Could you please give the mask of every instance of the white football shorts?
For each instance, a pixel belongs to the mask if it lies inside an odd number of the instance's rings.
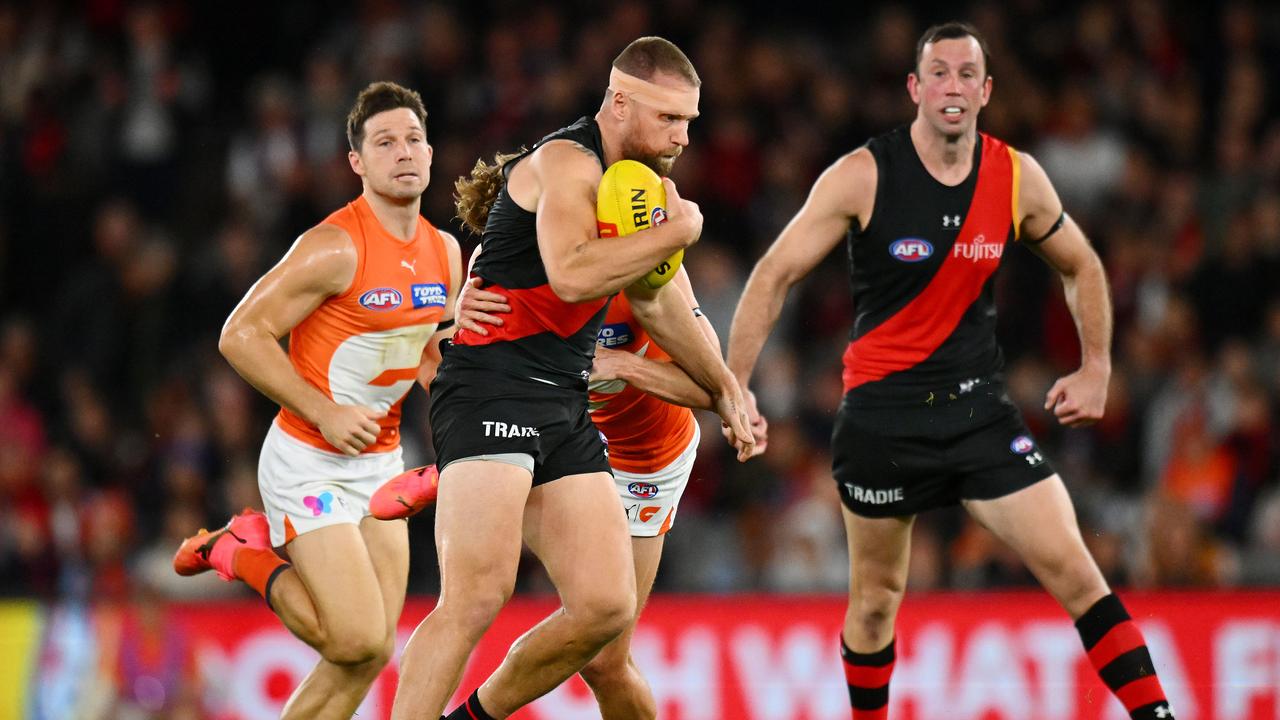
[[[343,523],[357,524],[368,514],[371,495],[387,480],[404,471],[401,448],[353,457],[312,447],[289,435],[273,421],[264,441],[258,465],[258,484],[269,524],[272,545],[280,548],[295,537],[320,528]]]
[[[666,533],[674,522],[678,504],[689,481],[695,460],[700,437],[698,424],[694,423],[695,431],[684,451],[662,470],[654,473],[640,474],[614,469],[613,474],[630,525],[630,534],[634,537],[652,537]]]

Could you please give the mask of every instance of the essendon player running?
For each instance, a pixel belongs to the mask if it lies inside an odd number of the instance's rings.
[[[1172,718],[1144,639],[1106,583],[1083,543],[1067,491],[1004,392],[1001,353],[996,343],[992,278],[1004,255],[1020,243],[1039,255],[1061,276],[1083,349],[1081,368],[1055,382],[1044,403],[1068,427],[1094,422],[1102,416],[1110,371],[1111,310],[1102,264],[1077,225],[1065,213],[1045,172],[1031,157],[976,129],[977,117],[993,89],[985,43],[970,24],[949,23],[931,28],[921,37],[907,88],[919,111],[911,125],[880,136],[834,163],[816,182],[807,201],[752,272],[732,324],[728,361],[744,388],[788,290],[847,235],[857,311],[844,361],[845,394],[832,435],[834,474],[842,500],[851,561],[849,602],[841,646],[855,720],[886,719],[894,651],[894,622],[906,585],[909,538],[916,512],[961,502],[969,513],[1018,552],[1038,579],[1074,619],[1093,666],[1133,718]]]
[[[220,531],[198,533],[184,542],[173,560],[177,572],[186,575],[213,569],[226,580],[241,579],[261,594],[290,631],[319,651],[320,660],[284,706],[284,718],[350,718],[392,653],[407,582],[409,549],[406,524],[369,518],[369,496],[389,478],[403,471],[399,432],[401,400],[418,379],[431,373],[439,341],[449,332],[454,298],[463,275],[458,242],[420,217],[421,196],[429,182],[432,152],[426,137],[426,111],[418,94],[389,82],[371,84],[360,93],[348,118],[349,162],[364,184],[362,195],[301,236],[286,256],[253,286],[228,319],[218,347],[241,375],[282,407],[263,444],[259,465],[259,486],[267,513],[242,512]],[[278,558],[272,547],[286,547],[292,564]],[[290,339],[287,355],[278,341],[287,333]]]
[[[631,656],[631,637],[656,578],[666,533],[673,527],[680,499],[691,475],[700,437],[697,423],[689,408],[712,409],[710,396],[657,346],[632,311],[626,295],[618,295],[610,305],[599,333],[590,386],[590,418],[606,439],[615,482],[630,529],[636,577],[636,615],[625,632],[602,649],[580,672],[596,697],[604,720],[628,720],[658,717],[655,696]],[[375,515],[382,517],[407,517],[434,499],[433,467],[404,474],[374,494]],[[477,288],[472,280],[459,295],[457,311],[458,328],[487,335],[484,325],[501,326],[511,309],[503,295]],[[681,267],[671,282],[682,292],[692,313],[715,346],[720,344],[713,328],[700,311],[685,269]],[[756,455],[766,450],[767,422],[758,417],[752,423]]]
[[[442,575],[440,600],[405,647],[393,718],[437,718],[458,684],[469,654],[512,592],[523,538],[542,560],[564,606],[515,642],[499,669],[449,717],[503,718],[570,677],[631,624],[635,609],[635,577],[626,525],[618,508],[604,442],[588,416],[587,379],[609,297],[627,287],[633,310],[655,337],[709,395],[740,441],[740,457],[750,455],[752,445],[737,383],[695,321],[681,293],[669,286],[646,294],[628,287],[676,250],[696,242],[702,227],[697,205],[680,199],[667,180],[669,222],[645,231],[644,237],[597,238],[596,191],[605,167],[624,157],[644,162],[664,176],[688,141],[688,124],[697,114],[699,78],[682,51],[661,38],[640,38],[614,60],[609,89],[598,113],[547,136],[531,149],[476,168],[459,186],[459,213],[472,228],[483,228],[482,251],[472,273],[509,300],[512,310],[504,324],[485,335],[463,331],[444,347],[439,373],[432,385],[431,423],[440,474],[435,527]]]

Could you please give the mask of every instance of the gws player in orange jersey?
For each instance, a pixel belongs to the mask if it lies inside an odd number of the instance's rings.
[[[590,384],[590,411],[593,424],[606,438],[614,480],[630,529],[636,580],[636,613],[629,627],[579,671],[597,698],[603,720],[656,719],[658,710],[653,694],[630,654],[631,637],[656,578],[666,533],[672,528],[681,497],[691,474],[700,437],[698,424],[689,408],[713,410],[711,397],[655,343],[633,313],[626,294],[619,294],[611,303],[599,333]],[[483,324],[501,326],[510,308],[504,295],[479,288],[473,280],[462,287],[457,306],[458,328],[487,335]],[[717,334],[700,310],[685,268],[681,266],[671,283],[678,288],[706,336],[718,347]],[[409,502],[427,503],[432,499],[426,486],[416,493],[404,493],[401,504],[388,505],[390,511],[405,517],[415,511]],[[762,416],[752,421],[756,455],[767,449],[767,423]],[[429,477],[433,468],[418,474],[405,473],[407,478]]]
[[[993,278],[1003,255],[1022,245],[1041,256],[1061,277],[1082,345],[1082,366],[1050,387],[1045,404],[1065,426],[1085,425],[1102,418],[1110,372],[1111,309],[1103,266],[1079,227],[1066,214],[1046,173],[1031,157],[976,129],[977,116],[990,98],[993,85],[985,42],[971,25],[953,22],[930,28],[918,41],[915,66],[905,84],[919,111],[911,124],[880,136],[838,160],[818,178],[806,202],[753,270],[732,323],[728,361],[744,387],[790,287],[810,271],[843,238],[847,238],[856,308],[850,342],[844,356],[844,396],[833,431],[833,472],[842,501],[851,563],[850,592],[841,645],[854,720],[883,720],[888,717],[890,679],[894,663],[894,623],[907,581],[910,534],[916,512],[961,503],[975,519],[1011,546],[1075,622],[1091,662],[1133,719],[1166,720],[1173,718],[1142,634],[1110,589],[1082,540],[1069,495],[1003,389],[1002,354],[996,341]]]
[[[512,593],[522,540],[539,556],[563,605],[513,644],[502,664],[449,718],[504,718],[572,676],[632,623],[636,584],[628,529],[618,505],[604,442],[589,418],[587,385],[597,340],[611,296],[626,288],[634,312],[663,347],[708,392],[718,413],[732,428],[743,460],[753,447],[740,391],[718,350],[700,330],[681,293],[672,286],[646,292],[629,288],[667,257],[699,239],[702,218],[695,204],[680,198],[666,179],[668,221],[635,237],[598,237],[596,197],[605,168],[624,158],[642,161],[664,176],[688,142],[688,125],[697,115],[699,79],[685,54],[662,38],[642,38],[630,44],[615,60],[599,111],[543,138],[531,149],[477,167],[458,186],[460,217],[483,235],[472,273],[507,299],[512,311],[486,335],[462,330],[441,349],[443,357],[432,390],[431,426],[440,472],[435,528],[441,567],[441,598],[404,649],[393,718],[437,718],[458,685],[469,654]]]
[[[218,348],[241,375],[282,407],[264,442],[259,464],[259,484],[266,512],[238,514],[223,530],[189,537],[175,556],[175,569],[183,575],[214,569],[225,579],[241,579],[258,591],[291,631],[319,652],[322,659],[285,704],[284,718],[350,718],[391,655],[406,588],[409,552],[406,523],[369,518],[368,499],[381,483],[403,471],[399,430],[401,401],[415,381],[426,383],[434,373],[440,340],[451,333],[453,303],[463,273],[458,243],[419,216],[421,196],[428,184],[432,154],[426,135],[426,112],[418,93],[381,81],[362,90],[348,118],[349,162],[363,184],[362,195],[302,235],[287,255],[252,288],[227,320]],[[286,547],[291,564],[279,559],[272,547]],[[288,333],[288,355],[278,342]]]

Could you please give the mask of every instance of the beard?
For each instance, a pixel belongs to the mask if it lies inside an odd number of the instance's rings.
[[[653,170],[660,177],[667,177],[671,171],[675,161],[682,152],[682,148],[677,147],[672,151],[660,153],[644,150],[628,143],[624,148],[623,157],[642,163]]]

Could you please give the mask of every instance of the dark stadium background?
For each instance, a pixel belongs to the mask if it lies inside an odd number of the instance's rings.
[[[175,577],[167,564],[181,537],[258,501],[254,462],[273,409],[217,356],[217,330],[235,303],[301,232],[360,191],[345,158],[344,120],[356,92],[371,80],[392,79],[422,92],[435,157],[423,215],[475,246],[453,217],[451,182],[479,159],[529,143],[599,106],[612,57],[635,36],[661,33],[687,50],[704,80],[701,112],[673,178],[706,214],[705,234],[686,261],[704,309],[724,339],[747,272],[801,202],[814,177],[836,157],[914,115],[903,84],[922,28],[953,17],[971,19],[990,39],[995,90],[979,126],[1036,156],[1105,260],[1115,303],[1114,367],[1107,418],[1090,429],[1062,431],[1040,407],[1045,389],[1079,360],[1073,325],[1051,273],[1026,250],[1011,253],[998,286],[1010,391],[1067,481],[1092,550],[1113,585],[1141,591],[1280,587],[1280,123],[1277,111],[1280,10],[1265,3],[1053,2],[1039,0],[916,4],[485,2],[0,2],[0,594],[38,602],[37,608],[138,598],[204,601],[250,597],[243,586]],[[844,543],[827,450],[851,305],[844,252],[838,250],[795,291],[757,373],[755,389],[770,421],[770,452],[745,466],[734,463],[712,420],[656,582],[659,593],[841,593],[848,579]],[[957,511],[931,513],[916,523],[911,591],[1029,589],[1035,582],[1010,553]],[[411,593],[429,596],[438,588],[429,512],[412,522]],[[415,389],[405,407],[406,462],[431,460],[425,393]],[[523,564],[518,590],[540,598],[552,590],[534,561]]]

